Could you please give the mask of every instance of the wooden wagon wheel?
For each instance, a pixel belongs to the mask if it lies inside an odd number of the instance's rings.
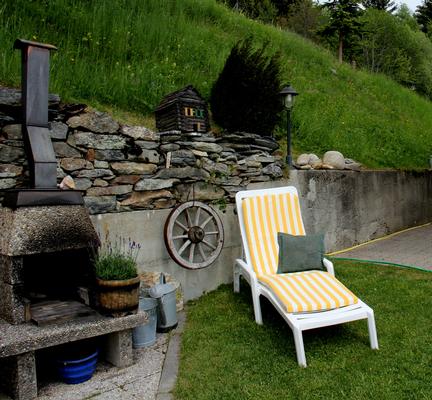
[[[222,223],[219,217],[213,208],[204,203],[196,201],[188,201],[174,208],[166,220],[164,231],[164,238],[167,249],[171,257],[181,266],[190,269],[198,269],[207,267],[214,262],[219,255],[222,249],[224,241],[224,235]]]

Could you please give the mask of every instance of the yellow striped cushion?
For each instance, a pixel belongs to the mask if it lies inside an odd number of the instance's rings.
[[[285,308],[287,312],[310,312],[328,310],[358,303],[358,298],[332,275],[326,272],[314,270],[296,273],[272,275],[263,275],[259,277],[260,282],[270,288]]]
[[[257,276],[276,273],[278,262],[278,255],[277,232],[282,232],[294,235],[304,235],[305,233],[301,215],[298,196],[290,193],[285,194],[267,195],[250,197],[246,197],[242,202],[244,222],[248,246],[251,257],[251,262]]]

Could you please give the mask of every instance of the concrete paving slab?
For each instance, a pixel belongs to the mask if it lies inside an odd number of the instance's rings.
[[[134,364],[126,368],[119,368],[103,361],[98,362],[97,369],[91,380],[77,385],[70,385],[57,381],[49,381],[41,382],[37,399],[42,400],[85,400],[89,399],[96,400],[172,400],[171,390],[173,390],[177,377],[179,359],[180,337],[185,323],[185,314],[180,312],[178,316],[179,322],[178,327],[169,333],[157,334],[157,339],[155,345],[133,350]],[[0,400],[11,400],[10,398],[0,393]]]
[[[174,388],[177,378],[179,363],[180,345],[181,337],[186,321],[186,316],[184,312],[178,313],[178,325],[176,329],[172,331],[164,363],[160,381],[157,395],[156,396],[156,400],[170,400],[173,398],[171,394]]]
[[[375,240],[352,249],[349,249],[330,256],[333,258],[350,258],[392,263],[432,270],[432,225],[431,223],[403,231]]]
[[[95,373],[91,380],[77,385],[69,385],[59,382],[46,382],[39,390],[38,400],[82,400],[91,398],[93,400],[155,400],[168,345],[169,334],[165,333],[157,335],[156,343],[152,346],[134,350],[134,364],[126,368],[117,368],[106,362],[99,362]]]

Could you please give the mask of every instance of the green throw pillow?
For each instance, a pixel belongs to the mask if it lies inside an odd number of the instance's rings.
[[[279,260],[277,274],[312,270],[325,270],[322,261],[324,254],[324,234],[315,234],[303,236],[296,236],[280,232],[278,232]]]

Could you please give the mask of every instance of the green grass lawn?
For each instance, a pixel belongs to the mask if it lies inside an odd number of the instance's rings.
[[[305,370],[297,366],[294,344],[291,330],[268,303],[263,302],[264,326],[255,325],[249,287],[246,282],[242,282],[242,293],[233,294],[231,286],[223,286],[216,291],[187,304],[187,324],[183,335],[179,376],[175,392],[176,399],[261,399],[265,400],[278,399],[432,399],[432,380],[430,376],[432,364],[431,317],[432,301],[432,273],[391,267],[338,261],[335,266],[338,278],[375,310],[380,351],[370,350],[366,320],[304,332],[304,340],[308,366]]]

